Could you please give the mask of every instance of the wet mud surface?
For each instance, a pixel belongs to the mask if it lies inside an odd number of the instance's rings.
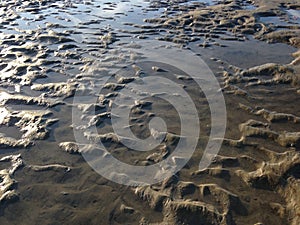
[[[298,0],[206,1],[141,1],[28,1],[1,1],[0,6],[0,219],[0,224],[137,224],[144,225],[253,224],[296,225],[300,223],[300,68],[300,5]],[[166,92],[167,83],[159,82],[148,92],[137,87],[134,91],[148,97],[131,105],[126,105],[127,96],[122,94],[127,87],[149,76],[165,77],[175,83],[189,94],[198,112],[201,133],[197,137],[197,147],[192,157],[181,170],[169,178],[157,184],[139,187],[130,187],[114,183],[96,173],[83,158],[82,154],[94,146],[82,146],[74,136],[74,129],[80,131],[85,139],[101,141],[110,154],[121,161],[138,166],[148,166],[160,162],[173,153],[180,138],[180,115],[172,105],[162,98],[172,99],[179,95],[179,90],[174,89],[174,93]],[[223,93],[226,102],[227,114],[226,135],[219,153],[208,168],[199,170],[199,163],[209,139],[211,128],[210,108],[204,93],[190,76],[180,69],[190,63],[182,59],[175,65],[169,65],[159,58],[153,59],[141,41],[154,41],[157,45],[152,47],[167,53],[169,49],[192,52],[196,57],[200,57],[207,63],[219,82],[221,89],[213,91]],[[143,139],[155,134],[160,139],[161,132],[149,128],[149,122],[155,116],[163,118],[168,127],[159,146],[146,152],[136,152],[122,144],[123,137],[114,132],[111,120],[114,116],[112,109],[115,105],[125,108],[131,108],[128,126],[136,136]],[[74,109],[85,122],[82,126],[74,121]],[[81,102],[75,101],[78,94],[94,100]],[[175,164],[185,159],[175,155],[172,159]],[[188,106],[183,97],[181,104]],[[90,127],[96,127],[90,133]]]

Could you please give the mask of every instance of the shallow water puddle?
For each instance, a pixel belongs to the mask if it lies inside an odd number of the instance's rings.
[[[291,22],[295,23],[300,24],[300,10],[289,9],[288,11],[287,9],[288,14],[289,14]]]
[[[277,16],[269,16],[267,17],[260,17],[259,20],[264,23],[267,24],[273,24],[279,26],[287,26],[291,24],[288,24],[288,22],[284,20],[285,19]]]
[[[290,26],[294,24],[300,24],[300,10],[288,9],[290,10],[281,9],[288,15],[282,17],[276,16],[260,17],[260,21],[267,24],[273,24],[277,26],[278,27],[286,27]]]

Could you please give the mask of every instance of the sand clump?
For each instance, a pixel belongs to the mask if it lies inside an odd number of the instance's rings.
[[[2,148],[10,148],[27,147],[30,145],[32,145],[34,140],[42,140],[47,138],[49,134],[50,126],[57,122],[57,119],[52,119],[48,117],[53,114],[49,111],[38,110],[34,111],[10,111],[4,108],[7,112],[3,118],[1,122],[1,126],[14,127],[18,129],[21,134],[21,138],[17,139],[13,137],[8,137],[4,135],[1,135],[1,144]]]
[[[245,182],[252,186],[256,188],[266,189],[270,188],[278,192],[286,199],[287,203],[287,209],[289,213],[289,217],[293,225],[299,223],[299,217],[296,215],[299,210],[299,198],[298,200],[299,175],[297,171],[299,168],[299,154],[294,152],[286,152],[282,154],[276,154],[268,150],[264,150],[267,151],[271,158],[269,162],[263,162],[259,168],[255,171],[248,173],[243,172],[245,171],[237,171],[237,174],[243,178]]]
[[[0,202],[1,206],[10,202],[13,202],[19,199],[19,194],[16,189],[16,186],[17,182],[13,177],[14,174],[16,170],[23,166],[23,162],[21,156],[22,155],[8,155],[10,156],[3,157],[0,159],[0,163],[6,162],[10,162],[11,166],[9,168],[0,170],[0,176],[1,180],[0,185]]]
[[[179,182],[172,178],[171,180],[165,182],[159,187],[152,187],[136,188],[135,193],[149,203],[150,207],[163,213],[164,217],[163,222],[156,224],[194,224],[200,222],[206,224],[232,224],[232,220],[231,216],[232,210],[236,213],[245,215],[248,213],[237,196],[221,188],[215,184],[211,184],[197,185],[192,182]],[[212,198],[215,200],[214,204],[206,203],[207,200]],[[194,199],[196,198],[201,198],[201,201]],[[171,198],[168,196],[174,196]]]
[[[161,40],[171,41],[178,43],[186,44],[190,42],[198,41],[204,38],[202,46],[207,48],[210,44],[217,45],[221,45],[216,39],[238,41],[244,41],[247,39],[246,35],[252,35],[261,40],[266,40],[270,42],[283,42],[291,44],[296,47],[299,46],[299,42],[298,38],[299,34],[299,26],[295,25],[294,29],[288,30],[275,31],[270,27],[267,26],[259,20],[262,17],[275,16],[279,16],[283,14],[282,7],[281,9],[283,3],[286,8],[291,7],[291,3],[298,5],[295,1],[288,1],[284,3],[280,1],[256,1],[250,2],[256,6],[253,10],[246,10],[243,8],[242,1],[227,1],[223,3],[221,2],[213,6],[199,5],[194,8],[192,4],[182,8],[182,14],[171,13],[174,11],[172,4],[167,6],[164,17],[147,19],[144,21],[155,24],[152,28],[157,28],[166,29],[167,33]],[[162,7],[159,3],[155,7]],[[229,34],[225,31],[232,32]],[[294,9],[295,5],[292,6]]]
[[[73,142],[63,142],[59,144],[59,147],[65,151],[71,154],[79,154],[80,152],[78,144],[77,144]]]
[[[47,84],[36,84],[31,86],[31,88],[32,90],[41,91],[45,93],[47,93],[48,96],[53,97],[65,97],[65,98],[73,96],[75,93],[76,88],[76,84],[60,83],[49,83]]]

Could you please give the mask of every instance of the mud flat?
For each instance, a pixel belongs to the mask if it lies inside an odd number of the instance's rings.
[[[72,1],[13,1],[1,1],[0,7],[0,224],[135,224],[144,225],[253,224],[300,225],[300,97],[300,5],[298,0],[284,0],[170,1]],[[82,136],[88,140],[102,142],[109,154],[122,161],[135,166],[149,166],[162,161],[174,151],[180,137],[180,120],[177,110],[161,97],[174,98],[179,91],[174,90],[174,94],[166,93],[166,83],[157,83],[149,93],[140,89],[133,90],[148,97],[129,106],[116,101],[119,95],[126,101],[128,96],[120,94],[129,86],[149,76],[161,76],[170,80],[186,91],[193,101],[200,116],[200,134],[194,155],[180,171],[162,182],[142,187],[128,187],[111,182],[93,171],[81,155],[97,147],[80,143],[74,136],[73,129],[83,131]],[[157,60],[149,60],[151,52],[143,51],[144,47],[139,40],[158,40],[160,50],[179,49],[192,52],[206,61],[220,83],[220,91],[224,94],[227,110],[227,128],[221,149],[208,168],[199,170],[199,163],[209,139],[211,128],[210,110],[207,99],[194,80],[178,67],[189,63],[182,60],[176,65],[169,65]],[[117,105],[122,108],[131,107],[129,127],[137,137],[144,139],[152,135],[162,140],[159,146],[147,152],[136,152],[124,145],[123,141],[131,141],[113,131],[111,119],[115,116],[110,110]],[[155,116],[162,117],[168,126],[165,133],[149,128],[149,122]],[[86,122],[80,125],[71,119],[75,108]],[[83,103],[74,101],[76,93],[96,101]],[[180,157],[172,157],[174,165],[185,159]],[[101,157],[109,157],[107,152],[99,149]],[[112,174],[121,178],[123,174]]]

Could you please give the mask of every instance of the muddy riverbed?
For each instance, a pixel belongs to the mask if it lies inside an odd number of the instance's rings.
[[[168,1],[144,0],[82,1],[12,1],[4,0],[0,5],[0,224],[82,224],[196,225],[209,224],[236,225],[253,224],[296,225],[300,223],[300,34],[300,5],[298,0],[260,0],[192,1],[184,0]],[[143,168],[154,168],[167,158],[169,162],[155,174],[146,177]],[[131,166],[134,171],[134,178],[126,173],[121,164],[110,163],[112,158]],[[199,162],[209,162],[208,167],[199,167]],[[226,107],[213,107],[224,102]],[[143,147],[150,151],[134,151]],[[138,95],[141,100],[130,101]],[[181,154],[175,152],[181,145]],[[135,137],[141,141],[133,144]],[[187,154],[193,143],[191,155]],[[225,136],[221,135],[224,128]]]

